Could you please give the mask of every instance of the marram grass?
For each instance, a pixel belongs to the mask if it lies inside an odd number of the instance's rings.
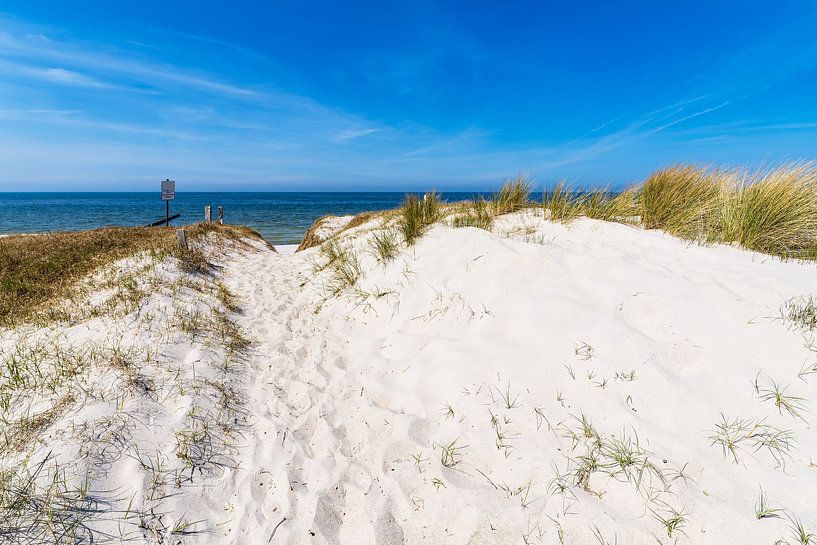
[[[816,257],[817,243],[817,167],[813,164],[796,164],[777,168],[767,172],[751,176],[745,181],[731,190],[731,195],[725,202],[719,237],[728,242],[736,242],[752,250],[787,257]]]
[[[652,173],[644,183],[640,191],[641,219],[647,229],[662,229],[681,238],[696,240],[706,240],[716,220],[722,200],[724,186],[730,175],[709,168],[686,165],[677,165]]]
[[[493,212],[497,215],[505,214],[517,211],[530,206],[530,196],[532,185],[530,179],[521,175],[516,178],[517,179],[506,181],[497,193],[493,196],[492,200]]]
[[[401,215],[398,225],[405,241],[407,245],[411,246],[424,234],[427,229],[441,218],[441,203],[439,197],[435,192],[425,194],[422,198],[414,194],[406,195],[404,203],[401,209]]]
[[[752,173],[737,171],[723,171],[688,165],[680,165],[661,170],[651,175],[640,189],[639,200],[643,225],[647,228],[659,228],[685,239],[712,242],[736,243],[749,249],[786,258],[817,259],[817,166],[813,162],[784,165],[767,171]]]

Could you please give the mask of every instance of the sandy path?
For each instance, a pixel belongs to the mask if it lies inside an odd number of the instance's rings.
[[[369,519],[374,510],[362,507],[379,501],[376,495],[366,500],[381,472],[367,466],[367,450],[374,447],[356,439],[364,430],[349,429],[366,425],[353,417],[367,401],[354,378],[349,376],[342,350],[324,334],[328,325],[314,313],[314,298],[302,291],[304,260],[293,256],[272,256],[264,252],[247,256],[225,274],[232,290],[242,295],[245,311],[237,320],[256,340],[250,355],[251,378],[246,405],[252,430],[239,458],[239,471],[235,473],[233,500],[237,515],[231,525],[234,542],[315,543],[341,543],[344,528],[360,538],[368,534],[367,542],[374,542],[374,529]],[[403,543],[402,534],[388,511],[382,511],[374,523],[380,528],[378,543]]]

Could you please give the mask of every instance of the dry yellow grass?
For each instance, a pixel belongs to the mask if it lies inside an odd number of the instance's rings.
[[[737,242],[749,249],[785,257],[796,257],[815,258],[817,249],[817,165],[805,163],[783,166],[766,172],[753,175],[731,188],[723,202],[718,233],[714,238],[729,242]]]
[[[733,175],[704,167],[689,165],[676,165],[653,173],[644,183],[640,191],[641,219],[647,229],[662,229],[681,238],[696,240],[703,240],[707,239],[717,218],[724,188]]]
[[[17,235],[0,238],[0,326],[10,326],[26,320],[35,310],[48,302],[66,295],[75,283],[95,270],[118,260],[145,252],[163,257],[177,251],[176,228],[155,227],[151,228],[133,228],[108,228],[71,232],[60,232],[38,235]],[[247,238],[263,239],[254,231],[246,227],[226,226],[213,223],[187,226],[188,237],[193,240],[212,234],[236,240]],[[191,266],[195,267],[200,261],[196,255],[179,255],[183,264],[189,256]]]
[[[784,165],[767,171],[749,173],[736,170],[724,171],[689,165],[680,165],[661,170],[650,176],[641,188],[639,198],[643,224],[647,228],[660,228],[679,237],[699,241],[737,243],[749,249],[786,258],[817,258],[817,166],[813,162]]]

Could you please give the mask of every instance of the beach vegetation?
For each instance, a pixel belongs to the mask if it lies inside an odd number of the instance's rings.
[[[402,208],[398,225],[405,241],[409,245],[413,245],[425,232],[429,227],[440,219],[442,215],[441,202],[436,192],[425,193],[421,198],[415,194],[410,194],[406,195]]]
[[[801,397],[794,396],[786,393],[788,387],[782,388],[776,382],[772,381],[770,387],[764,388],[756,388],[759,399],[763,401],[773,401],[781,415],[784,411],[793,417],[805,421],[801,413],[805,410],[805,400]]]
[[[653,173],[639,189],[637,199],[639,203],[642,223],[648,229],[659,228],[681,238],[703,242],[734,243],[755,251],[787,258],[817,259],[817,163],[797,163],[783,165],[773,169],[753,173],[736,170],[723,170],[693,165],[676,165]]]
[[[576,195],[565,182],[560,182],[552,190],[543,192],[543,204],[546,219],[553,221],[568,224],[581,215],[581,207]]]
[[[456,439],[451,442],[444,444],[435,443],[436,446],[440,448],[440,463],[443,467],[452,468],[460,463],[463,451],[465,447],[458,444],[459,439]]]
[[[731,457],[734,463],[739,463],[741,453],[746,447],[756,452],[765,449],[777,463],[779,467],[784,465],[785,458],[790,456],[790,452],[794,445],[794,436],[791,431],[778,428],[767,424],[762,420],[735,418],[731,419],[722,414],[719,422],[715,425],[715,429],[709,437],[712,446],[717,445],[721,447],[724,458]]]
[[[741,182],[728,187],[728,194],[723,200],[719,231],[715,236],[718,241],[738,243],[751,250],[783,257],[804,258],[817,258],[817,165],[811,163],[788,164],[765,172],[744,175]]]
[[[669,538],[672,538],[680,533],[683,534],[683,529],[686,524],[686,515],[683,509],[679,510],[670,506],[664,502],[663,507],[660,511],[652,510],[654,518],[662,524]]]
[[[176,229],[163,227],[141,228],[107,228],[84,231],[50,233],[38,235],[16,235],[0,238],[0,327],[9,327],[30,320],[37,311],[49,312],[49,303],[69,297],[79,282],[93,272],[122,259],[145,253],[157,259],[171,254],[177,257],[182,268],[193,271],[205,270],[207,261],[198,249],[185,252],[177,249]],[[210,223],[187,226],[188,240],[193,241],[217,236],[221,240],[241,241],[245,238],[263,240],[256,232],[246,227],[228,226]]]
[[[680,238],[703,241],[708,239],[718,217],[719,207],[723,199],[724,183],[729,175],[710,168],[691,165],[675,165],[658,171],[650,175],[644,183],[640,191],[641,219],[646,229],[661,229]]]
[[[374,232],[370,241],[370,245],[376,258],[381,264],[385,264],[393,260],[399,253],[399,246],[394,232],[390,230],[380,230]]]
[[[526,208],[530,206],[530,196],[532,189],[532,182],[527,176],[519,175],[515,179],[506,181],[500,189],[492,196],[491,203],[494,215],[501,215],[517,211]]]
[[[810,295],[808,296],[793,298],[786,301],[781,308],[780,312],[783,319],[790,322],[800,329],[807,331],[813,331],[817,329],[817,299]]]
[[[755,515],[758,520],[766,518],[778,518],[783,510],[784,509],[772,507],[770,504],[767,496],[761,488],[759,498],[755,505]]]
[[[787,512],[787,517],[789,521],[791,530],[792,537],[795,539],[795,543],[799,545],[814,545],[817,541],[817,534],[806,530],[805,526],[799,518],[795,515],[789,514]]]
[[[453,222],[453,227],[473,227],[485,230],[490,231],[493,225],[494,217],[491,208],[491,204],[481,196],[477,196],[474,200],[464,204],[465,212],[454,217]]]

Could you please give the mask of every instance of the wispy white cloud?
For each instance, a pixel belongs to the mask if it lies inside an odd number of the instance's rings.
[[[58,84],[80,87],[97,88],[108,88],[109,86],[102,82],[75,71],[61,68],[30,68],[27,73]]]
[[[337,141],[345,141],[352,140],[370,135],[378,132],[382,129],[376,128],[363,128],[359,129],[351,129],[343,130],[334,134],[332,138]]]

